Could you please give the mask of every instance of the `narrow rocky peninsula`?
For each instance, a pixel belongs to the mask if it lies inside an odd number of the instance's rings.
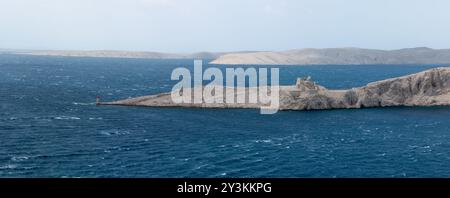
[[[450,67],[442,67],[428,70],[418,73],[396,78],[388,79],[367,84],[366,86],[354,88],[346,90],[330,90],[313,82],[308,78],[299,78],[296,84],[291,86],[279,86],[279,110],[312,110],[331,109],[354,108],[377,107],[402,106],[446,106],[450,105]],[[263,108],[269,104],[263,102],[249,103],[248,97],[246,97],[245,103],[202,103],[198,104],[190,103],[173,103],[171,93],[163,93],[161,94],[141,97],[104,103],[99,103],[99,105],[118,105],[139,106],[162,107],[186,107],[209,108]],[[239,89],[234,93],[234,97],[241,95],[245,95],[252,91],[256,91],[265,87],[247,88]],[[235,88],[222,87],[224,92],[222,97],[226,96],[227,90]],[[188,89],[184,91],[193,91]]]

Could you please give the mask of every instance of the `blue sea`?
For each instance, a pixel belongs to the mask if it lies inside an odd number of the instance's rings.
[[[170,80],[171,71],[177,67],[193,67],[193,60],[162,60],[31,56],[2,54],[0,58],[0,177],[148,177],[152,178],[217,177],[284,177],[305,178],[332,177],[450,177],[450,107],[412,108],[381,108],[349,110],[303,111],[284,111],[271,115],[261,115],[257,109],[206,109],[99,106],[94,105],[96,95],[101,95],[103,102],[169,91],[176,82]],[[280,66],[280,83],[284,85],[294,84],[296,78],[311,75],[316,82],[329,88],[340,89],[365,85],[369,82],[418,72],[438,65],[389,65],[347,66],[332,65],[328,66]]]

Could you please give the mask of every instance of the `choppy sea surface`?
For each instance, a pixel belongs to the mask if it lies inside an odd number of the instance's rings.
[[[176,82],[170,80],[171,71],[177,67],[193,67],[193,60],[161,60],[24,56],[3,54],[0,58],[0,177],[234,177],[450,177],[450,107],[414,108],[383,108],[352,110],[303,111],[285,111],[272,115],[260,115],[259,110],[223,109],[152,108],[107,106],[95,106],[95,96],[100,95],[103,101],[108,101],[169,91]],[[436,66],[398,65],[342,66],[322,66],[280,67],[281,84],[294,84],[296,78],[309,75],[317,82],[329,88],[341,89],[364,85],[372,81],[418,72]]]

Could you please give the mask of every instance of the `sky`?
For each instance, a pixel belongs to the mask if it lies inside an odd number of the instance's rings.
[[[450,1],[446,0],[0,0],[0,48],[13,49],[76,50],[113,50],[152,51],[181,53],[207,51],[219,52],[248,50],[263,51],[309,48],[355,47],[381,49],[394,49],[415,47],[450,48]]]

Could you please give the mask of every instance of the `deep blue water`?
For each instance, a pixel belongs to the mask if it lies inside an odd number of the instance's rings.
[[[450,107],[416,108],[398,108],[316,111],[286,111],[271,115],[260,115],[258,110],[218,109],[154,108],[103,106],[94,106],[95,96],[100,95],[104,101],[120,99],[169,91],[176,82],[169,79],[173,68],[183,66],[192,67],[192,60],[160,60],[93,58],[41,57],[9,55],[0,55],[0,177],[450,177]],[[363,85],[372,81],[418,72],[434,66],[392,66],[375,65],[371,66],[326,66],[280,67],[281,84],[293,84],[296,77],[311,75],[315,81],[330,88],[346,88]]]

